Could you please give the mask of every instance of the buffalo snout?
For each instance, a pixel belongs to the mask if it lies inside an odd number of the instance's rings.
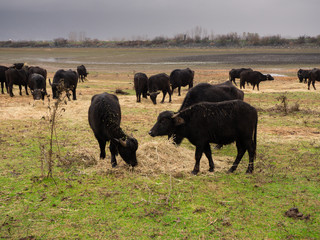
[[[150,136],[155,137],[155,135],[153,131],[151,130],[150,129],[149,134]]]

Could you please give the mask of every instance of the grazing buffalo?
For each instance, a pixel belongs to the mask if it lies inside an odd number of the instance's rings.
[[[253,91],[255,87],[256,85],[259,92],[259,85],[261,81],[271,80],[275,80],[274,79],[270,74],[265,75],[258,71],[245,71],[240,74],[240,88],[245,88],[245,84],[246,82],[251,84],[252,86],[253,84]]]
[[[236,85],[237,85],[235,81],[236,78],[240,78],[240,74],[244,71],[254,71],[250,68],[241,68],[237,69],[231,69],[229,72],[229,80],[235,84]]]
[[[8,88],[7,84],[6,77],[5,73],[9,68],[5,66],[0,66],[0,74],[1,90],[2,94],[4,94],[4,85],[6,88],[8,94]]]
[[[307,70],[299,69],[297,73],[298,79],[299,77],[299,82],[302,83],[302,82],[307,83],[307,81],[310,77],[310,74],[311,70]]]
[[[308,90],[310,90],[310,85],[312,82],[312,85],[314,89],[315,90],[316,90],[315,85],[315,81],[320,81],[320,69],[316,68],[315,68],[311,70],[310,73],[310,77],[308,83]]]
[[[13,85],[19,85],[20,95],[22,95],[22,86],[24,86],[26,91],[26,95],[29,95],[27,88],[28,78],[28,73],[27,68],[18,69],[10,67],[9,69],[5,71],[6,79],[8,86],[10,96],[13,97],[14,95],[12,89],[13,89]]]
[[[136,94],[137,102],[141,102],[141,93],[144,98],[147,98],[148,86],[148,78],[146,74],[142,73],[139,72],[134,75],[134,87]]]
[[[157,91],[162,91],[163,95],[163,97],[161,103],[163,103],[166,95],[168,92],[169,96],[169,102],[171,102],[171,94],[170,83],[170,79],[168,75],[164,73],[160,73],[152,76],[148,79],[148,89],[149,93],[148,94],[153,103],[154,104],[158,103],[156,101],[157,96],[160,92]]]
[[[244,93],[236,87],[229,81],[219,84],[211,85],[213,84],[205,83],[200,83],[191,89],[190,89],[185,98],[181,106],[179,111],[180,111],[194,104],[201,102],[218,102],[237,99],[242,100],[244,99]]]
[[[70,70],[66,71],[62,69],[60,69],[55,73],[52,84],[49,78],[49,84],[51,85],[52,89],[53,98],[56,99],[57,99],[62,92],[62,91],[66,91],[68,99],[70,100],[69,96],[68,91],[71,90],[73,95],[73,100],[76,100],[76,89],[78,80],[77,73],[74,71]],[[62,81],[63,81],[63,83],[62,90],[59,86]]]
[[[235,171],[245,152],[248,151],[249,155],[249,164],[247,169],[247,173],[252,173],[254,166],[254,161],[256,154],[257,124],[258,118],[256,109],[248,104],[240,100],[234,100],[215,103],[202,102],[191,106],[177,113],[169,111],[165,111],[159,114],[156,124],[152,128],[149,133],[153,137],[167,135],[174,135],[173,139],[176,144],[180,144],[185,137],[196,147],[195,158],[196,162],[192,173],[196,175],[199,171],[200,160],[204,152],[208,159],[210,172],[214,171],[214,165],[211,152],[210,143],[216,143],[220,145],[224,145],[229,144],[235,141],[237,148],[237,156],[229,172]]]
[[[117,96],[112,94],[106,93],[102,93],[93,96],[91,100],[91,104],[89,108],[88,117],[89,123],[99,144],[100,148],[100,158],[104,159],[106,156],[105,147],[107,141],[110,141],[111,163],[113,168],[117,165],[116,156],[118,152],[125,162],[133,167],[137,165],[136,152],[138,148],[138,143],[136,139],[125,134],[120,126],[121,118],[121,111],[119,103]]]
[[[34,73],[30,75],[29,76],[28,84],[32,94],[34,100],[40,100],[40,99],[44,100],[44,96],[47,95],[46,88],[46,81],[44,77],[42,75],[37,73]]]
[[[79,79],[80,82],[80,79],[83,83],[89,73],[87,71],[85,66],[83,65],[79,65],[81,66],[77,66],[77,71]]]
[[[189,85],[189,89],[193,87],[194,71],[188,68],[184,69],[177,69],[172,71],[170,75],[170,83],[172,87],[172,94],[175,88],[178,88],[178,96],[181,96],[181,86],[185,86]]]
[[[29,67],[28,68],[28,72],[30,77],[31,75],[31,74],[35,73],[39,74],[43,76],[46,81],[47,77],[47,73],[46,69],[36,66],[31,66]]]

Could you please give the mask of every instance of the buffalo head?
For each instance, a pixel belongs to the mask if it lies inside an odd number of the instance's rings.
[[[36,90],[32,91],[31,92],[33,96],[33,99],[36,100],[40,100],[40,99],[44,100],[45,92],[43,89],[34,89]]]
[[[155,106],[157,104],[156,99],[158,94],[160,94],[160,92],[151,92],[153,93],[148,93],[148,96],[150,96],[150,98],[152,101]]]
[[[138,141],[133,137],[131,137],[127,136],[126,140],[118,139],[114,139],[118,144],[118,150],[120,155],[125,162],[133,167],[137,165],[136,150],[137,152],[138,146]]]
[[[160,113],[155,124],[149,132],[149,135],[153,137],[157,136],[161,136],[168,135],[168,139],[169,138],[173,135],[173,139],[176,144],[180,144],[182,140],[183,139],[178,139],[174,134],[176,130],[176,128],[184,124],[185,122],[183,118],[179,116],[179,113],[175,113],[171,111],[165,111]]]
[[[274,78],[269,74],[266,75],[266,80],[274,80]]]

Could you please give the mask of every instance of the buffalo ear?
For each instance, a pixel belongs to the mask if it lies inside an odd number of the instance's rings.
[[[177,126],[181,125],[185,123],[185,120],[177,114],[174,114],[172,117],[172,118],[174,121],[175,126]]]

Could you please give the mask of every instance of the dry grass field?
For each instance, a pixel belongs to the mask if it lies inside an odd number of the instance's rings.
[[[319,57],[312,60],[306,56],[312,53],[320,54],[320,50],[296,49],[293,62],[288,62],[288,56],[293,57],[292,50],[220,49],[215,50],[203,49],[0,49],[0,64],[8,66],[14,62],[25,62],[29,65],[38,65],[48,70],[48,78],[52,79],[55,72],[60,68],[71,69],[83,63],[89,71],[87,81],[78,84],[77,101],[68,101],[60,106],[54,139],[54,149],[55,163],[53,175],[55,180],[47,183],[42,176],[46,175],[45,163],[47,156],[50,120],[49,106],[53,104],[54,100],[33,101],[32,96],[19,95],[18,86],[14,86],[14,98],[6,94],[0,94],[0,143],[2,155],[0,166],[0,217],[0,238],[28,239],[85,238],[101,239],[106,238],[183,238],[200,239],[223,238],[227,239],[256,237],[269,239],[290,238],[316,239],[320,237],[319,224],[320,194],[319,190],[320,144],[320,90],[307,90],[306,84],[298,82],[296,73],[299,68],[319,67]],[[195,71],[195,83],[206,82],[214,84],[227,81],[230,68],[247,67],[273,75],[275,80],[260,83],[260,91],[245,87],[245,101],[257,108],[259,116],[257,156],[254,175],[250,176],[244,175],[248,162],[248,155],[244,156],[235,174],[226,174],[234,159],[237,150],[233,144],[226,146],[221,150],[213,150],[213,158],[216,168],[214,173],[209,173],[207,159],[202,157],[199,176],[193,177],[190,173],[194,165],[194,147],[186,139],[178,148],[164,137],[151,138],[148,134],[159,113],[165,110],[178,110],[187,91],[186,87],[182,88],[182,96],[178,97],[177,92],[173,92],[172,103],[168,103],[168,96],[163,104],[153,105],[150,99],[142,99],[142,103],[137,103],[133,85],[133,75],[137,72],[145,72],[148,76],[162,72],[169,74],[173,69],[189,67]],[[119,167],[111,169],[109,148],[106,160],[100,160],[98,144],[89,126],[87,116],[91,98],[95,94],[105,92],[114,93],[118,88],[129,95],[118,95],[122,112],[121,126],[127,134],[131,134],[140,142],[137,154],[138,164],[133,173],[118,156]],[[105,229],[99,225],[87,227],[91,221],[78,220],[85,218],[74,213],[69,217],[61,217],[57,207],[69,202],[66,212],[82,210],[72,199],[87,195],[86,191],[69,193],[84,181],[95,191],[105,193],[89,200],[83,197],[83,204],[105,205],[107,197],[111,202],[120,201],[127,206],[112,215],[118,223],[116,228]],[[292,220],[284,216],[284,212],[293,206],[312,216],[308,220]],[[284,62],[280,56],[277,62],[256,62],[267,53],[286,55]],[[35,201],[43,211],[49,211],[50,218],[33,210]],[[62,189],[72,197],[63,200],[54,188]],[[243,58],[243,62],[226,63],[231,54],[237,54],[237,60]],[[131,206],[135,206],[150,223],[144,222]],[[87,212],[101,219],[99,213],[88,207]],[[196,192],[199,199],[189,196],[189,188]],[[246,201],[246,208],[239,212],[235,210]],[[122,213],[127,207],[131,217],[125,217]],[[247,53],[252,58],[251,62],[244,61]],[[140,230],[129,233],[136,224]],[[162,208],[159,202],[164,201],[167,205]],[[299,63],[298,54],[305,56]],[[66,190],[65,182],[73,186]],[[98,202],[103,194],[104,203]],[[104,183],[110,190],[103,190]],[[45,195],[43,199],[37,195],[41,193]],[[46,90],[51,94],[49,83]],[[54,200],[59,195],[59,204]],[[238,199],[234,200],[234,194],[238,194]],[[280,101],[285,98],[286,106]],[[221,61],[217,64],[217,55]],[[22,217],[23,211],[28,216]],[[255,227],[250,224],[256,221]],[[61,232],[64,223],[65,231]],[[86,231],[80,233],[85,226]],[[122,181],[129,187],[123,186]]]

